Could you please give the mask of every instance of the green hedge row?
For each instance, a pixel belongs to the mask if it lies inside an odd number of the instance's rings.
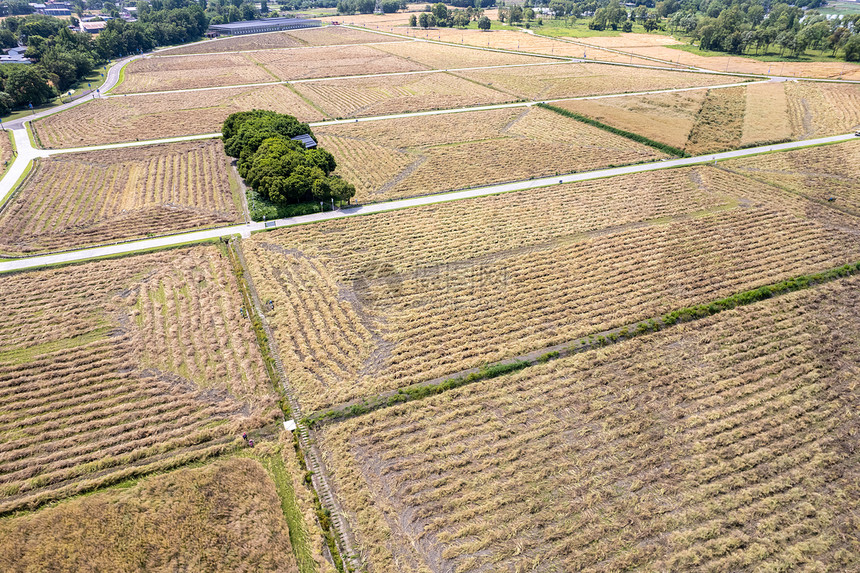
[[[654,148],[669,154],[687,158],[688,154],[682,150],[648,138],[638,134],[620,129],[614,127],[584,115],[562,108],[548,104],[542,103],[536,103],[537,106],[554,112],[561,115],[596,127]]]

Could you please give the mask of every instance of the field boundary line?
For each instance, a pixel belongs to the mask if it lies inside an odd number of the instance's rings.
[[[415,40],[409,39],[404,39],[397,41],[381,41],[362,43],[336,44],[326,45],[308,45],[289,47],[265,48],[257,48],[246,50],[235,50],[219,52],[215,52],[180,54],[161,54],[157,51],[149,54],[148,58],[170,58],[187,57],[216,56],[226,54],[239,54],[259,52],[314,49],[331,48],[384,45],[389,44],[408,43]],[[199,44],[197,43],[182,44],[169,48],[165,48],[164,51],[185,46]],[[272,33],[280,33],[284,31],[253,34],[256,36]],[[228,39],[236,36],[232,36],[218,39]]]
[[[794,292],[808,289],[853,275],[860,274],[860,261],[816,273],[798,276],[744,291],[710,302],[674,310],[664,314],[587,335],[570,342],[538,349],[525,354],[454,373],[450,375],[365,397],[310,414],[302,421],[312,428],[320,424],[340,421],[405,402],[417,400],[476,382],[490,379],[539,364],[628,340],[677,325],[702,319],[730,310]]]
[[[279,379],[282,391],[288,402],[293,418],[297,425],[295,432],[307,464],[311,471],[311,479],[315,492],[324,508],[330,512],[334,538],[341,558],[348,561],[351,569],[363,570],[363,565],[355,548],[354,536],[345,518],[343,510],[333,493],[329,483],[328,472],[311,430],[303,421],[301,406],[291,386],[281,359],[277,340],[267,320],[257,291],[245,260],[240,241],[230,241],[242,273],[240,280],[246,284],[254,311],[267,338],[271,351],[271,358]]]

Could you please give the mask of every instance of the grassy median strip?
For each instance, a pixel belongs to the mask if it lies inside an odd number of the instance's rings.
[[[559,107],[544,103],[537,103],[536,106],[549,110],[558,114],[593,126],[659,150],[668,154],[680,157],[688,157],[689,155],[685,151],[657,141],[648,138],[638,134],[617,128],[581,114]]]
[[[678,309],[652,319],[641,321],[583,338],[571,344],[553,347],[501,362],[485,365],[475,371],[438,382],[425,382],[365,398],[358,402],[312,413],[304,418],[303,422],[310,426],[319,423],[344,420],[387,407],[437,394],[472,383],[493,378],[591,349],[616,343],[681,323],[701,319],[718,313],[829,282],[860,273],[860,261],[818,273],[803,275],[735,294],[712,302]]]

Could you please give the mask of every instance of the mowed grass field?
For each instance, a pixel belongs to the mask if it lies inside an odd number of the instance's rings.
[[[229,261],[216,246],[203,246],[0,276],[0,303],[4,310],[0,325],[0,514],[30,508],[137,476],[177,467],[232,451],[241,441],[241,432],[264,427],[281,417],[250,322],[241,315],[242,299]]]
[[[845,133],[860,128],[860,86],[841,84],[782,82],[769,82],[727,88],[561,102],[555,105],[596,119],[611,126],[633,132],[684,150],[693,155],[768,143],[812,138]]]
[[[824,270],[860,259],[860,241],[854,217],[749,178],[707,166],[626,176],[404,210],[374,216],[370,225],[361,217],[259,234],[244,243],[248,264],[261,297],[276,303],[268,318],[274,326],[286,371],[307,412],[439,377],[604,331],[805,273]]]
[[[35,170],[0,213],[0,252],[23,253],[74,248],[235,222],[243,219],[237,181],[231,181],[230,166],[220,141],[210,140],[78,153],[60,154],[38,160]]]
[[[372,122],[350,123],[316,128],[315,132],[322,146],[333,153],[338,163],[337,172],[357,186],[356,202],[384,200],[533,177],[594,169],[613,165],[656,160],[669,156],[654,149],[544,109],[533,107],[441,115],[429,122],[425,116]]]
[[[714,571],[857,570],[860,566],[857,536],[860,484],[859,401],[856,373],[860,367],[858,277],[853,277],[760,303],[427,398],[322,427],[319,433],[340,499],[370,571],[614,571],[627,570]]]
[[[829,201],[833,207],[860,216],[860,172],[857,168],[860,163],[860,141],[850,141],[838,145],[819,147],[763,156],[731,160],[723,163],[721,168],[762,181],[819,201]]]
[[[230,458],[199,468],[183,469],[146,479],[127,489],[110,490],[77,499],[24,516],[0,521],[0,562],[5,572],[54,571],[154,571],[179,570],[220,572],[251,571],[272,571],[298,573],[299,569],[292,551],[288,529],[274,483],[260,463],[252,459]]]

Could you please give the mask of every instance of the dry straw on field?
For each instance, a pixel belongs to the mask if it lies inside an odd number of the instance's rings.
[[[512,54],[439,44],[416,42],[398,42],[374,46],[377,50],[381,50],[436,69],[449,69],[484,66],[493,66],[519,64],[540,63],[554,60],[533,56]]]
[[[157,52],[155,56],[168,56],[190,54],[202,54],[273,49],[296,48],[333,45],[360,44],[403,41],[397,38],[349,28],[337,27],[318,28],[240,36],[193,43]]]
[[[731,160],[722,164],[723,168],[788,190],[821,201],[828,200],[833,207],[860,215],[860,171],[857,166],[860,165],[860,141],[850,141],[845,143],[755,157]]]
[[[4,309],[0,332],[0,513],[26,508],[133,477],[217,455],[234,447],[240,430],[258,428],[280,415],[251,326],[240,314],[242,302],[230,265],[215,247],[198,247],[0,277],[0,303]]]
[[[125,96],[98,99],[84,105],[80,105],[37,121],[33,125],[42,146],[50,148],[66,148],[129,141],[219,132],[226,116],[234,112],[255,109],[266,109],[294,115],[303,121],[317,121],[326,118],[285,85],[272,86],[206,90],[192,93],[178,93]]]
[[[379,74],[427,70],[428,66],[415,63],[369,46],[347,46],[345,47],[323,47],[298,50],[274,50],[254,52],[246,55],[264,67],[281,80],[293,80],[306,78],[329,77],[369,74]]]
[[[772,62],[760,61],[750,57],[724,56],[703,56],[664,46],[653,46],[651,47],[635,47],[625,48],[624,51],[634,56],[645,56],[713,71],[734,73],[770,75],[805,78],[819,78],[853,80],[860,80],[860,65],[842,62],[837,60],[826,62]],[[590,39],[583,39],[587,43]]]
[[[860,126],[860,88],[852,85],[841,85],[785,82],[781,83],[758,83],[745,86],[674,93],[627,96],[612,98],[558,102],[557,106],[595,118],[604,123],[683,149],[692,154],[698,154],[792,139],[801,139],[846,133]]]
[[[350,79],[326,80],[295,84],[295,90],[332,117],[355,117],[402,113],[425,110],[454,108],[468,106],[509,102],[518,98],[497,90],[474,83],[447,73],[438,73]]]
[[[240,209],[231,189],[228,159],[219,140],[203,141],[58,155],[39,160],[34,173],[0,214],[0,252],[27,252],[65,249],[233,222],[240,220]]]
[[[219,572],[274,571],[291,573],[299,571],[291,549],[288,529],[273,482],[258,461],[234,458],[196,469],[184,469],[147,479],[128,489],[104,492],[67,502],[34,514],[6,520],[0,524],[0,562],[7,573],[43,570],[70,571],[152,571],[179,570]]]
[[[371,572],[648,570],[709,571],[858,570],[860,551],[856,535],[860,505],[860,457],[857,379],[860,280],[854,277],[544,365],[324,427],[321,440],[336,489]]]
[[[188,89],[273,82],[278,80],[261,66],[242,54],[216,54],[218,55],[163,58],[149,57],[132,62],[125,67],[123,81],[111,92],[124,94],[182,89]]]
[[[716,85],[743,81],[743,78],[679,72],[664,71],[589,63],[583,64],[537,66],[521,68],[478,70],[455,73],[460,77],[489,86],[521,98],[541,100],[561,98],[700,86]]]
[[[360,202],[418,195],[499,182],[605,167],[612,164],[622,164],[661,159],[666,155],[644,145],[540,108],[516,108],[488,111],[442,115],[430,122],[424,117],[419,117],[323,127],[315,130],[323,145],[334,154],[338,162],[338,172],[357,186],[356,200]]]
[[[259,235],[246,243],[247,259],[261,296],[276,301],[271,317],[288,375],[308,410],[452,373],[658,315],[676,308],[703,303],[763,284],[860,259],[860,241],[851,217],[746,178],[707,166],[621,177],[420,208],[374,216],[370,225],[360,217]]]

